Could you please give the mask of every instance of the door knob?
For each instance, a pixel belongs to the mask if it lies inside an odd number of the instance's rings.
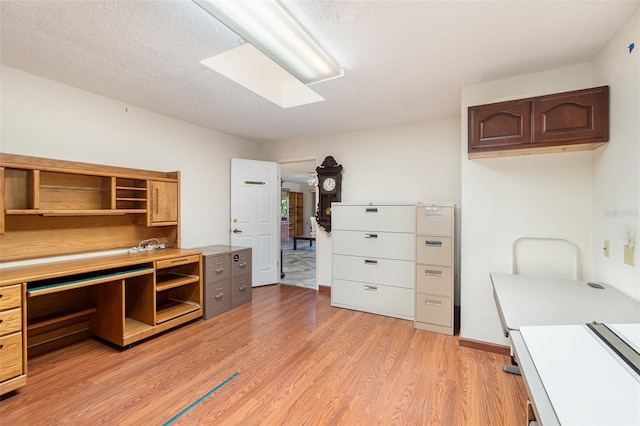
[[[242,233],[242,231],[236,228],[234,228],[233,231],[233,233]]]

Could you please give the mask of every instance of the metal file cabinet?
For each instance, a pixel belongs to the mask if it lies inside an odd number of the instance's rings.
[[[202,251],[204,275],[204,319],[208,319],[248,302],[251,301],[252,278],[251,269],[251,258],[252,252],[251,248],[237,247],[225,245],[216,245],[198,248]]]
[[[415,253],[414,248],[415,208],[413,204],[381,204],[372,205],[332,203],[332,306],[357,310],[410,320],[414,320],[414,289]]]
[[[416,272],[415,317],[414,328],[437,332],[454,335],[454,287],[455,267],[454,257],[455,235],[455,204],[421,204],[416,205]]]

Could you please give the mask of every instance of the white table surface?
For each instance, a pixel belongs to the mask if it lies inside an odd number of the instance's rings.
[[[521,326],[519,331],[512,331],[512,340],[516,356],[520,362],[520,367],[539,420],[544,425],[629,425],[640,425],[640,377],[634,372],[623,364],[621,360],[584,325],[557,325],[555,326]],[[611,325],[610,328],[627,340],[634,341],[640,333],[640,324]]]
[[[556,325],[583,324],[591,322],[598,322],[615,324],[632,323],[640,323],[640,302],[603,283],[604,289],[596,289],[589,286],[586,281],[547,278],[498,273],[491,273],[494,295],[506,336],[510,330],[518,330],[521,326],[536,325]]]

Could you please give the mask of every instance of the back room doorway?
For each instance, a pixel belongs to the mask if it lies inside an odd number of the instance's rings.
[[[280,283],[317,289],[316,252],[316,228],[315,217],[317,205],[316,190],[317,181],[315,169],[318,165],[315,158],[306,158],[287,161],[280,161],[281,187],[281,248],[282,258]]]

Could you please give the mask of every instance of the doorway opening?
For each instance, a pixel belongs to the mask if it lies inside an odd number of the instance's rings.
[[[315,217],[317,205],[316,196],[316,159],[304,159],[292,161],[280,161],[281,187],[281,273],[280,283],[317,289],[316,255],[316,228]]]

